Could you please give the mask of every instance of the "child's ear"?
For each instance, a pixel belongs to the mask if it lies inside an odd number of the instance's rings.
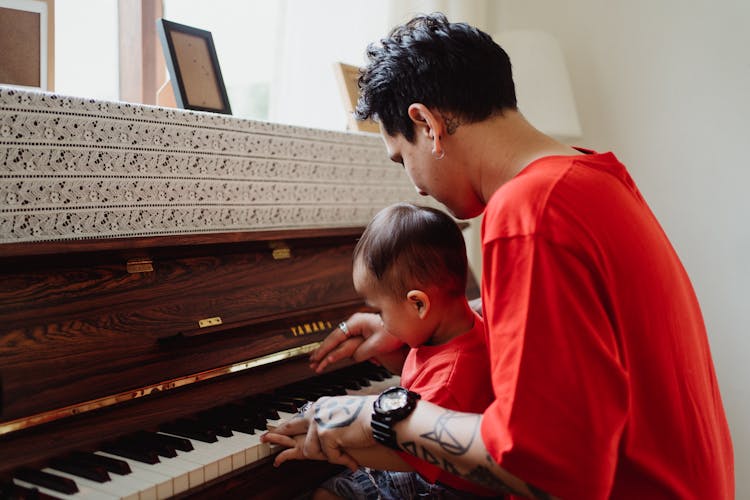
[[[430,307],[430,300],[428,295],[424,292],[420,290],[412,290],[407,293],[407,300],[411,306],[420,318],[420,319],[424,319],[429,311]]]

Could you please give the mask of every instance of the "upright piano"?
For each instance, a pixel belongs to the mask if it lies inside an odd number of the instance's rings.
[[[325,463],[298,462],[272,467],[273,449],[257,440],[266,425],[293,414],[304,401],[324,395],[377,392],[398,379],[373,364],[343,364],[321,377],[310,370],[306,357],[341,320],[364,308],[351,283],[351,253],[364,226],[380,208],[402,199],[421,202],[401,169],[393,167],[376,135],[316,130],[195,112],[84,99],[0,87],[0,497],[115,498],[296,498],[304,495],[337,469]]]

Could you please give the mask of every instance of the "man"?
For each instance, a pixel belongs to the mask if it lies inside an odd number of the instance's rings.
[[[481,31],[438,15],[416,17],[367,50],[369,62],[360,79],[359,119],[373,117],[378,121],[391,159],[403,165],[419,192],[440,200],[458,218],[470,218],[484,212],[482,299],[495,400],[482,415],[452,412],[411,397],[385,401],[392,411],[373,410],[373,401],[345,397],[319,400],[303,419],[294,419],[276,430],[283,435],[306,433],[304,455],[356,468],[354,449],[387,442],[479,484],[521,496],[543,498],[734,498],[733,452],[701,312],[689,278],[667,238],[623,165],[610,153],[601,154],[564,145],[534,129],[517,109],[510,64],[505,52]],[[334,331],[320,354],[327,364],[343,356],[347,338]]]

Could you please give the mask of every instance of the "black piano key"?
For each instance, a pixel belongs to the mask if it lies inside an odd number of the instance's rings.
[[[257,415],[253,416],[247,416],[240,405],[225,405],[206,412],[209,418],[215,419],[222,422],[232,430],[250,434],[254,434],[255,429],[254,424],[258,419]]]
[[[0,499],[5,500],[38,500],[40,496],[39,490],[35,488],[28,488],[17,485],[13,483],[8,482],[6,483],[0,483]]]
[[[50,466],[55,469],[100,483],[112,480],[104,467],[91,464],[87,462],[78,460],[74,457],[67,457],[63,458],[57,457],[50,460]]]
[[[272,395],[268,394],[261,394],[248,398],[244,401],[244,405],[256,413],[265,420],[275,420],[279,418],[278,412],[270,403],[273,399]]]
[[[124,439],[132,441],[141,445],[145,448],[154,452],[158,455],[167,458],[172,458],[177,456],[175,448],[170,444],[158,438],[157,434],[144,431],[141,431],[125,437]]]
[[[344,385],[336,383],[332,381],[320,381],[314,380],[306,383],[309,387],[317,389],[324,392],[328,396],[333,396],[346,395],[346,388]]]
[[[202,412],[196,415],[196,419],[207,428],[212,430],[217,436],[228,437],[234,436],[228,423],[214,412],[213,413],[209,411],[210,412]]]
[[[45,472],[28,468],[22,468],[14,471],[14,477],[25,482],[50,489],[59,492],[67,494],[73,494],[79,491],[78,487],[74,481],[68,478],[59,476]]]
[[[380,382],[386,379],[387,377],[381,371],[373,369],[368,369],[370,370],[363,370],[363,374],[369,378],[370,380],[374,380],[375,381]]]
[[[288,401],[291,398],[296,398],[300,400],[315,400],[326,395],[324,391],[316,388],[303,386],[298,384],[296,385],[277,389],[273,394],[277,399],[283,398]],[[281,411],[288,411],[285,409],[281,409]]]
[[[148,464],[155,464],[160,462],[158,455],[155,451],[146,448],[141,443],[137,443],[122,441],[107,444],[101,449],[108,453]]]
[[[353,391],[360,390],[362,387],[355,378],[349,377],[348,378],[345,374],[333,373],[326,376],[325,380],[330,380],[334,383],[338,384],[342,386],[346,389],[353,390]]]
[[[93,453],[83,452],[73,452],[69,456],[79,461],[93,465],[102,467],[109,472],[121,475],[126,475],[131,473],[130,465],[125,461]]]
[[[384,378],[384,379],[391,378],[394,374],[386,368],[384,366],[374,365],[374,370],[380,373]]]
[[[267,420],[274,420],[279,418],[278,412],[273,409],[269,409],[268,407],[258,406],[258,403],[252,403],[245,402],[240,405],[242,414],[248,419],[254,429],[262,431],[267,431]]]
[[[215,432],[196,421],[187,419],[181,419],[167,423],[161,426],[160,429],[164,432],[204,442],[210,443],[217,442],[217,440]]]
[[[187,439],[175,436],[155,433],[154,438],[161,442],[170,446],[176,450],[185,451],[192,451],[194,448],[191,442]]]
[[[298,407],[308,400],[313,399],[317,399],[313,394],[309,395],[312,397],[293,396],[286,394],[273,392],[273,394],[267,393],[260,394],[255,396],[259,404],[275,410],[290,413],[296,413]],[[278,413],[275,418],[279,418]]]
[[[287,401],[290,399],[296,399],[301,401],[316,400],[321,397],[330,395],[328,390],[319,387],[307,385],[298,384],[288,388],[283,388],[274,392],[274,395],[284,396]]]
[[[362,387],[370,387],[372,384],[370,378],[368,378],[366,373],[362,370],[361,365],[355,365],[348,367],[340,372],[341,376],[345,376],[354,381]]]
[[[132,472],[129,464],[125,461],[92,453],[76,451],[71,453],[70,457],[82,462],[89,463],[93,465],[102,467],[109,472],[121,475],[126,475]]]

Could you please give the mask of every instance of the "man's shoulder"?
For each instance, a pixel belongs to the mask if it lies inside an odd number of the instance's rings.
[[[489,240],[501,237],[526,236],[538,233],[545,223],[549,223],[551,212],[555,221],[559,222],[555,216],[558,209],[567,207],[571,200],[585,201],[591,199],[580,194],[599,191],[609,184],[616,190],[626,186],[628,190],[633,190],[634,186],[623,165],[611,153],[603,154],[560,156],[541,158],[531,163],[515,177],[500,187],[491,197],[484,212],[484,239]]]

